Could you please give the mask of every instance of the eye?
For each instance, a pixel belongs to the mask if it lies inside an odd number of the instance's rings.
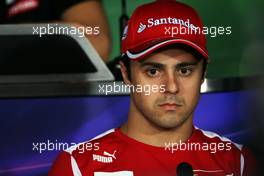
[[[151,77],[155,77],[159,75],[160,73],[158,69],[156,68],[151,68],[147,70],[147,75]]]
[[[190,68],[180,68],[179,71],[180,75],[184,76],[188,76],[189,75],[192,73],[192,69]]]

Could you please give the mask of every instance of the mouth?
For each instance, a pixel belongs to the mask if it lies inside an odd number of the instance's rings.
[[[182,106],[182,105],[174,103],[163,103],[165,104],[160,104],[159,107],[165,110],[172,111],[176,110],[177,109]]]

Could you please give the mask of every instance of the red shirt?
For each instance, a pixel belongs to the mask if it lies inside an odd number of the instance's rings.
[[[177,145],[172,142],[164,144],[164,147],[157,147],[145,144],[135,140],[125,135],[118,129],[113,129],[108,131],[89,141],[62,152],[56,160],[48,176],[175,176],[177,167],[181,162],[186,162],[192,166],[194,174],[197,176],[247,176],[252,175],[253,158],[249,152],[244,147],[214,133],[194,128],[192,135],[186,143],[182,143]]]

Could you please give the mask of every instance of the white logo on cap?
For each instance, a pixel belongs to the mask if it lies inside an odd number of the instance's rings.
[[[145,25],[141,23],[140,24],[137,32],[140,33],[144,31],[146,29],[146,25]]]
[[[161,25],[173,24],[178,25],[184,26],[194,31],[196,31],[198,27],[197,27],[193,24],[190,21],[190,19],[184,20],[179,18],[165,17],[163,18],[156,18],[158,19],[152,18],[148,18],[147,21],[147,25],[145,25],[142,23],[140,23],[139,27],[137,32],[139,33],[143,32],[146,28],[150,28]]]

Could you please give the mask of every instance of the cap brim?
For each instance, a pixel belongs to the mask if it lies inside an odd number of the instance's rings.
[[[126,55],[132,60],[136,61],[141,59],[152,53],[158,49],[168,45],[175,44],[183,44],[187,45],[191,47],[200,53],[204,58],[208,60],[209,58],[209,57],[206,51],[205,51],[200,47],[192,42],[188,41],[189,40],[179,39],[172,39],[164,41],[163,41],[156,44],[152,46],[141,52],[135,53],[131,52],[128,50],[126,51]]]

